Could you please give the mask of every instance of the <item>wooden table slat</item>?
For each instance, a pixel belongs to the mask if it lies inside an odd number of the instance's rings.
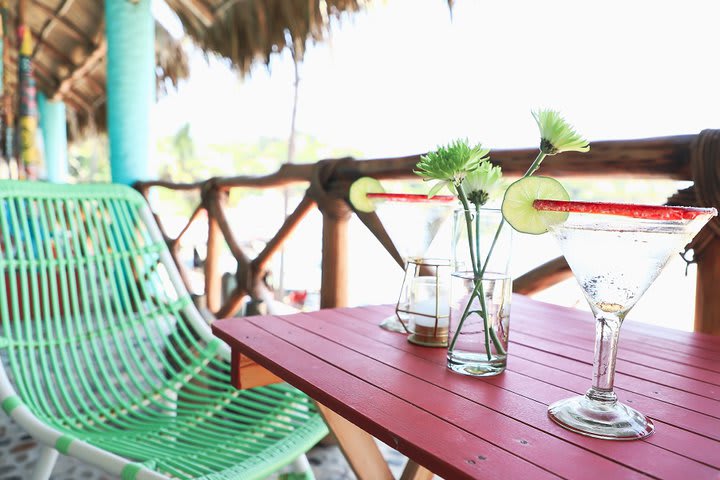
[[[682,341],[671,340],[655,335],[655,326],[644,324],[627,319],[623,324],[619,341],[625,343],[641,352],[645,349],[658,350],[686,356],[691,360],[702,359],[714,361],[720,353],[720,349],[714,350],[691,345]],[[562,310],[562,312],[555,310],[551,318],[539,318],[537,307],[533,309],[521,308],[522,318],[516,318],[517,322],[513,321],[513,326],[522,330],[527,326],[554,332],[558,329],[563,336],[576,337],[594,340],[594,320],[590,312],[581,312],[577,310]]]
[[[468,379],[473,382],[489,383],[508,390],[521,396],[543,402],[545,405],[575,393],[583,394],[589,385],[589,379],[572,377],[572,385],[564,384],[558,388],[550,388],[553,383],[541,382],[529,375],[517,376],[512,361],[517,359],[511,357],[508,370],[503,375],[482,380]],[[714,466],[720,466],[720,444],[695,434],[690,435],[677,429],[673,429],[663,438],[669,438],[671,442],[678,440],[677,435],[681,435],[685,442],[681,448],[687,447],[685,454],[696,460],[703,462],[714,462]],[[390,333],[390,343],[384,346],[397,345],[405,354],[402,359],[412,357],[406,353],[421,353],[425,359],[431,358],[443,366],[445,361],[443,350],[429,350],[409,344],[400,336]],[[317,312],[313,318],[327,318],[339,327],[362,328],[363,337],[371,336],[376,323],[367,321],[348,323],[340,316],[331,312]],[[690,420],[696,420],[693,425],[709,435],[717,436],[720,432],[712,425],[707,425],[707,417],[676,409],[672,413],[690,416]],[[636,396],[631,398],[639,407],[653,407],[657,413],[665,413],[664,408],[672,407],[659,402],[648,405],[642,403],[642,397]],[[456,383],[468,378],[447,372],[446,377],[455,383],[451,388],[457,393],[462,393],[461,386]],[[561,371],[548,370],[543,374],[554,381],[558,378],[564,379]],[[543,409],[541,418],[547,422],[548,428],[556,428],[560,435],[567,433],[545,418]],[[530,407],[525,407],[517,415],[526,415]],[[568,438],[575,439],[586,438],[571,433]],[[647,442],[653,444],[657,437],[650,437]],[[513,404],[505,403],[500,408],[509,408]],[[358,316],[363,317],[362,310],[355,310]],[[705,455],[709,451],[714,451],[714,455]],[[560,389],[566,387],[569,391]]]
[[[518,356],[529,360],[535,363],[546,365],[554,369],[578,375],[583,386],[581,393],[589,388],[591,373],[592,354],[561,357],[555,353],[536,349],[516,342],[515,334],[511,324],[510,337],[512,352],[509,362]],[[618,370],[616,374],[616,386],[620,392],[626,390],[670,403],[669,399],[660,397],[662,392],[677,400],[675,404],[687,409],[689,403],[698,413],[720,418],[720,411],[718,397],[709,396],[705,397],[686,390],[672,388],[657,384],[653,390],[648,392],[626,389],[625,380],[643,379],[642,375],[635,377]],[[384,341],[391,346],[395,344],[395,334],[389,332],[373,333],[376,328],[375,322],[370,321],[344,326],[364,335],[375,335],[379,341]],[[367,316],[363,309],[352,309],[342,313],[352,316],[363,321]],[[418,351],[411,345],[402,344],[398,347],[412,353]],[[385,312],[385,308],[370,307],[371,311],[378,311],[381,317]],[[656,374],[666,381],[667,374]],[[699,417],[699,423],[706,422],[706,417]],[[444,363],[445,359],[443,354],[437,362]],[[706,387],[705,383],[700,383],[700,387]],[[509,367],[512,371],[512,362]]]
[[[484,438],[499,447],[517,456],[522,456],[533,463],[562,477],[566,477],[576,472],[576,462],[586,458],[586,452],[545,432],[543,428],[557,428],[549,420],[537,428],[529,428],[520,421],[512,419],[482,404],[440,387],[417,376],[429,370],[436,370],[436,366],[418,358],[405,355],[398,351],[393,352],[384,346],[357,336],[341,336],[336,334],[341,330],[331,325],[321,326],[315,336],[316,317],[312,316],[289,324],[281,321],[263,322],[262,328],[277,336],[292,336],[294,345],[310,351],[317,349],[323,352],[323,358],[334,365],[397,397],[406,399],[425,411],[432,412],[461,429],[481,431]],[[612,461],[594,456],[590,467],[605,475],[638,476],[631,471]],[[413,361],[413,365],[402,363],[402,369],[394,367],[393,360],[404,360],[409,358]],[[547,456],[548,449],[553,450],[562,449],[563,456]],[[333,342],[322,336],[326,331],[332,331]],[[398,421],[404,422],[404,412],[398,411]],[[304,335],[298,328],[309,327]],[[450,372],[441,371],[452,377],[458,377]],[[509,398],[499,400],[509,402]]]
[[[620,355],[616,367],[617,372],[651,380],[667,386],[694,393],[711,399],[720,398],[720,386],[701,380],[676,373],[653,368],[651,366],[625,361]],[[591,352],[569,345],[528,336],[520,332],[511,331],[511,341],[542,351],[572,360],[577,359],[583,359],[592,356]]]
[[[423,465],[435,472],[447,472],[449,478],[556,478],[555,476],[495,446],[456,427],[449,426],[446,422],[432,414],[412,408],[407,402],[345,372],[313,355],[247,321],[222,320],[213,325],[215,333],[232,345],[234,338],[242,338],[244,353],[269,370],[349,420],[365,429],[377,438],[409,456],[421,456]],[[407,442],[404,438],[419,438],[427,450],[419,450],[414,443]],[[268,359],[267,352],[283,352]],[[402,421],[398,421],[399,412],[403,412]],[[269,321],[270,317],[257,320]]]
[[[662,348],[642,345],[621,330],[618,354],[618,358],[643,365],[648,365],[671,372],[677,373],[681,371],[683,375],[702,380],[716,385],[720,384],[720,365],[717,361],[717,355],[698,356],[680,352],[673,348]],[[576,346],[592,353],[594,346],[594,325],[588,325],[583,322],[576,322],[562,326],[559,332],[555,326],[549,328],[536,322],[528,321],[529,317],[525,314],[513,319],[512,327],[517,331],[530,336]],[[695,372],[703,376],[696,378]]]
[[[720,338],[624,323],[615,385],[620,399],[652,417],[656,424],[656,433],[642,441],[616,442],[597,440],[570,432],[549,421],[546,404],[586,390],[590,383],[594,328],[590,313],[546,304],[516,295],[513,299],[508,368],[501,376],[479,379],[458,375],[445,369],[445,350],[424,348],[407,343],[405,336],[380,329],[377,324],[394,309],[390,306],[343,308],[289,316],[220,320],[213,324],[214,333],[229,343],[236,359],[242,353],[342,416],[447,480],[466,478],[585,478],[590,472],[599,478],[720,479]]]
[[[720,353],[720,336],[716,336],[702,333],[688,332],[633,321],[631,317],[632,311],[628,316],[629,320],[624,322],[623,330],[631,335],[648,336],[675,343],[679,347],[688,346],[714,353]],[[513,307],[519,307],[522,312],[534,317],[537,321],[560,322],[568,321],[573,322],[581,321],[594,322],[591,312],[536,301],[521,295],[514,295],[512,301]]]
[[[511,344],[509,349],[511,353],[508,369],[502,376],[478,380],[497,385],[519,394],[548,404],[571,395],[584,393],[589,386],[590,368],[587,376],[565,376],[561,370],[553,369],[545,369],[544,377],[551,379],[544,382],[535,379],[530,372],[520,369],[521,376],[514,375],[518,365],[522,368],[522,362],[513,354],[512,331],[510,336]],[[720,446],[714,441],[694,433],[675,428],[670,428],[667,435],[660,437],[654,435],[644,441],[666,447],[676,445],[670,449],[680,454],[715,467],[720,467]],[[685,429],[694,427],[705,435],[716,436],[720,433],[714,424],[707,422],[707,417],[703,415],[694,415],[692,411],[670,408],[661,402],[652,402],[648,404],[642,396],[623,394],[622,390],[618,389],[622,399],[648,414],[658,423],[658,414],[664,418],[669,416],[674,421],[673,415],[680,415]],[[364,321],[351,323],[341,322],[340,326],[364,335],[385,339],[387,346],[395,346],[409,354],[417,353],[425,350],[403,341],[397,344],[398,334],[383,331],[379,334],[373,333],[377,327],[374,320],[366,321],[376,313],[364,313],[364,309],[354,309],[338,312]],[[422,356],[427,359],[432,359],[440,365],[445,364],[444,351],[433,351]],[[531,360],[527,364],[537,367],[539,364]],[[563,382],[560,387],[553,384],[559,381]],[[381,317],[385,310],[380,308]],[[321,311],[316,315],[324,315]],[[677,435],[681,435],[680,442]]]
[[[617,373],[615,377],[615,385],[618,394],[622,397],[622,392],[631,392],[652,398],[705,415],[720,419],[720,400],[708,398],[689,392],[662,385],[640,378],[621,373]],[[524,345],[512,343],[513,353],[512,362],[516,359],[529,362],[535,365],[543,366],[575,375],[584,381],[584,388],[587,389],[592,370],[591,364],[559,358],[547,352],[532,349]]]

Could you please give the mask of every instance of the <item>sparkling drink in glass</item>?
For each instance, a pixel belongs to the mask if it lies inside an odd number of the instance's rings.
[[[654,429],[653,422],[640,412],[619,402],[613,390],[617,348],[621,324],[630,310],[656,278],[672,256],[681,250],[718,211],[713,209],[614,204],[536,200],[534,205],[537,210],[567,212],[567,218],[547,224],[560,247],[595,316],[596,334],[591,387],[584,395],[557,401],[549,406],[548,413],[552,420],[569,430],[596,438],[619,440],[639,439],[651,434]]]

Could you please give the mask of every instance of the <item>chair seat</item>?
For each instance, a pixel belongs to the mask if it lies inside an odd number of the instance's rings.
[[[130,396],[116,384],[94,385],[93,389],[115,391],[103,397],[117,400],[112,404],[102,404],[100,397],[84,399],[82,405],[74,404],[83,392],[81,385],[68,387],[66,397],[37,398],[27,405],[39,420],[62,433],[67,447],[72,441],[79,440],[142,465],[173,478],[212,479],[248,479],[263,478],[308,450],[328,433],[326,425],[307,396],[287,384],[277,384],[246,390],[235,390],[229,383],[230,366],[214,356],[212,345],[187,362],[194,374],[177,381],[177,375],[167,379],[152,391],[145,390],[143,395]],[[20,347],[9,341],[1,356],[6,362],[9,357],[25,363],[41,362],[40,355],[26,344]],[[55,390],[56,380],[49,375],[33,389],[40,391],[49,385]]]
[[[327,427],[306,396],[286,384],[278,384],[246,391],[206,391],[207,402],[189,405],[179,400],[177,407],[178,416],[171,416],[172,409],[124,414],[123,418],[101,425],[91,431],[57,426],[66,434],[175,478],[212,479],[247,479],[262,478],[288,463],[288,460],[303,454],[328,433]]]
[[[173,478],[214,479],[248,479],[263,478],[308,450],[328,433],[326,425],[308,397],[296,389],[284,383],[240,391],[230,386],[230,366],[216,356],[219,339],[202,348],[197,343],[192,350],[195,356],[185,356],[183,366],[163,380],[143,381],[136,379],[132,388],[123,385],[133,373],[124,366],[115,367],[116,377],[107,377],[108,367],[102,363],[77,365],[73,377],[59,376],[48,368],[38,370],[40,374],[24,384],[29,401],[26,405],[40,421],[62,433],[67,446],[75,440],[80,440]],[[69,345],[77,349],[77,342],[67,338],[60,342],[6,340],[0,348],[2,362],[29,365],[48,365],[54,348]],[[141,349],[157,338],[157,332],[168,332],[167,328],[156,328],[148,338],[136,338],[136,346]],[[120,363],[121,350],[110,349],[108,357]],[[33,392],[56,392],[46,397],[33,397]],[[148,361],[160,363],[149,351],[145,349]],[[88,379],[102,379],[101,384],[89,384]],[[103,344],[104,336],[99,335],[97,345]]]
[[[0,407],[44,445],[120,475],[123,480],[158,478],[247,480],[262,478],[297,459],[328,433],[328,429],[308,397],[284,383],[240,391],[230,386],[230,349],[214,336],[192,302],[144,199],[134,190],[118,185],[51,185],[0,181],[0,293],[5,293],[5,302],[0,302]],[[51,467],[57,454],[45,455]]]

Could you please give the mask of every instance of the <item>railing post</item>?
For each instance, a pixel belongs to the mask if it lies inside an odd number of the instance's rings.
[[[215,210],[211,204],[218,204],[219,208],[224,204],[227,198],[225,192],[219,190],[214,181],[209,181],[205,186],[202,194],[205,207],[208,214],[208,228],[207,249],[205,265],[205,292],[207,308],[214,314],[218,312],[222,305],[222,277],[220,271],[220,260],[224,237],[217,217],[213,213]]]
[[[220,309],[222,301],[221,300],[221,276],[219,272],[220,258],[223,237],[219,227],[218,221],[213,217],[208,216],[208,232],[207,255],[205,265],[205,284],[206,304],[209,310],[214,313]]]
[[[345,158],[334,160],[324,160],[317,163],[312,173],[310,186],[307,195],[315,201],[323,216],[321,276],[320,308],[330,308],[348,306],[348,222],[351,216],[351,210],[343,198],[343,194],[347,192],[348,185],[334,182],[331,190],[332,177],[338,167],[345,164],[355,164],[351,158]]]
[[[718,298],[718,285],[720,285],[720,237],[714,234],[711,240],[703,247],[701,255],[697,259],[697,279],[695,305],[695,317],[694,330],[698,332],[720,335],[720,302]]]
[[[720,335],[720,299],[718,295],[718,286],[720,279],[720,220],[714,217],[693,240],[692,245],[695,260],[698,266],[695,306],[695,316],[694,331]],[[695,205],[710,206],[720,209],[720,129],[706,129],[699,133],[690,145],[690,168],[694,182],[693,189]]]
[[[322,248],[322,271],[320,301],[320,308],[330,308],[348,306],[348,222],[350,218],[350,210],[344,201],[336,198],[320,207],[323,217]]]

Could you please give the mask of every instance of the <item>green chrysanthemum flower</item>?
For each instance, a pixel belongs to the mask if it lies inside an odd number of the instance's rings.
[[[469,201],[476,205],[482,206],[488,201],[490,197],[499,186],[502,178],[502,171],[500,166],[495,166],[488,161],[483,161],[477,169],[467,174],[462,184],[463,189]]]
[[[424,155],[417,164],[414,172],[426,181],[435,180],[440,181],[430,191],[429,196],[433,196],[445,186],[451,187],[460,185],[468,173],[476,170],[483,161],[487,159],[489,149],[483,148],[481,144],[470,146],[467,139],[458,139],[445,146],[438,147],[436,151]]]
[[[573,127],[566,122],[557,111],[546,109],[531,112],[532,113],[539,127],[541,136],[541,143],[540,148],[542,152],[548,155],[552,155],[568,151],[588,152],[590,148],[588,142],[579,134],[575,131]]]

